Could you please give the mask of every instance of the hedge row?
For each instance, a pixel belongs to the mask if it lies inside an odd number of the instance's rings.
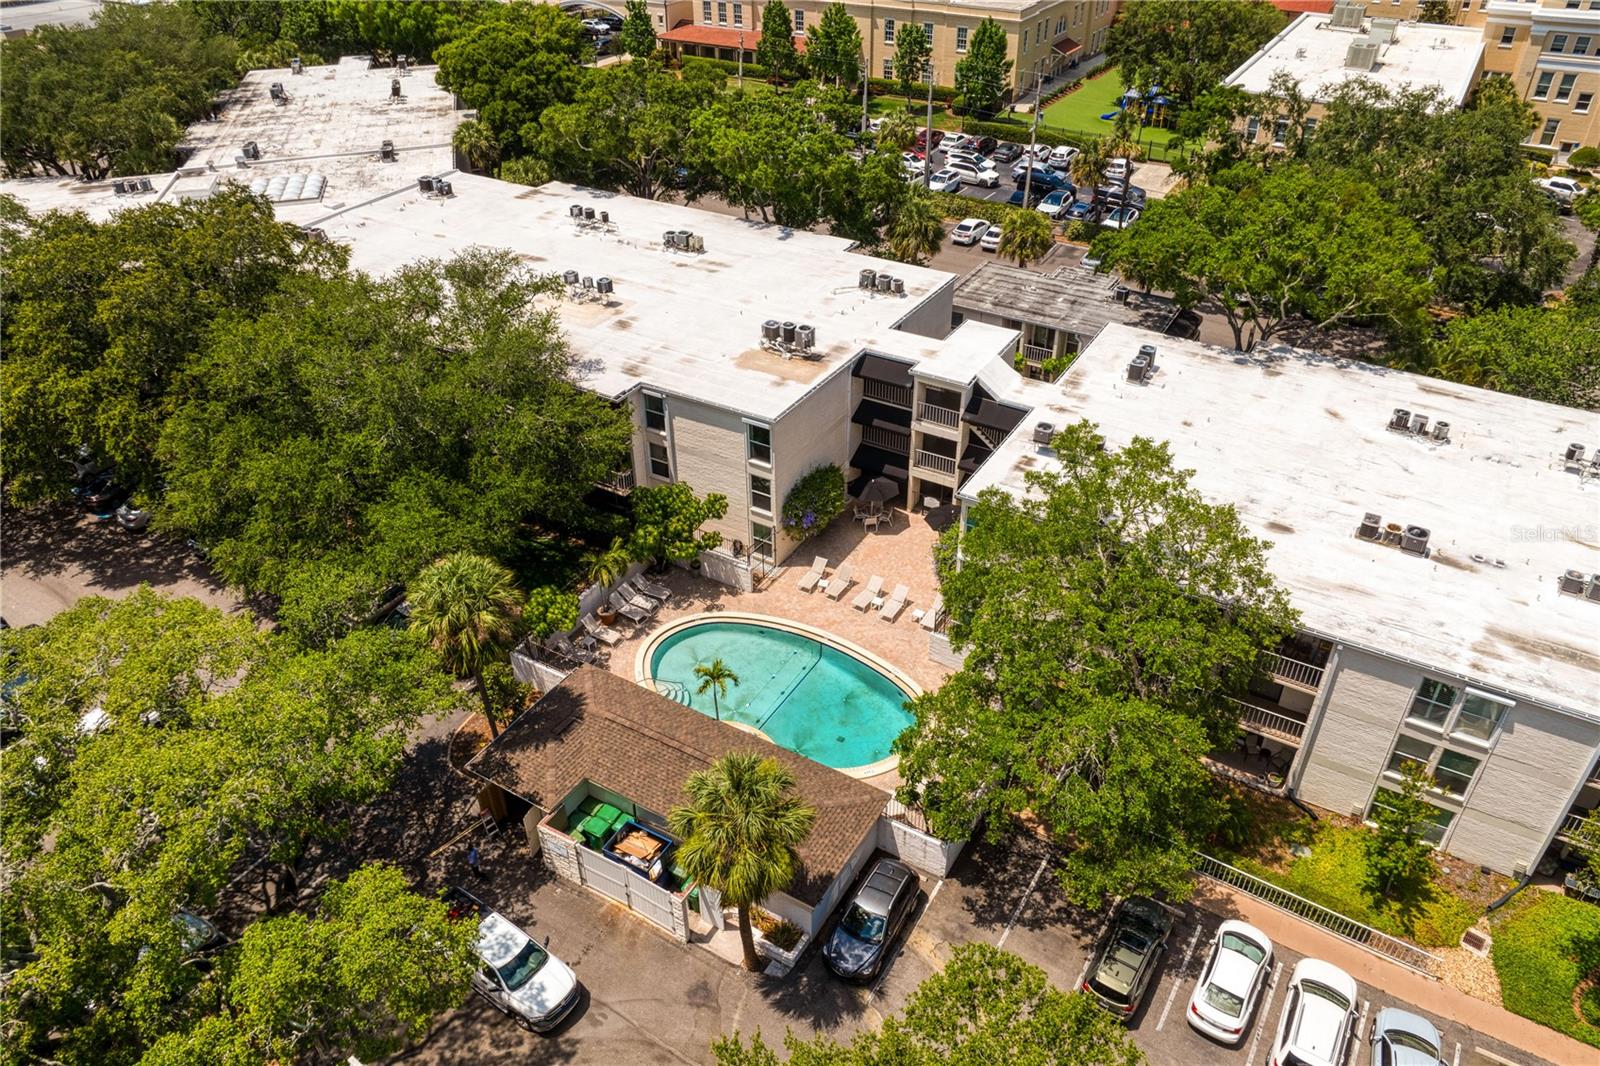
[[[969,119],[963,122],[963,133],[992,136],[1002,140],[1023,144],[1029,143],[1030,130],[1036,135],[1039,142],[1054,145],[1068,144],[1083,148],[1093,139],[1080,132],[1069,131],[1041,124],[1034,131],[1031,123],[1012,119],[985,121]]]
[[[1021,210],[1005,203],[972,198],[949,192],[933,192],[933,199],[945,217],[954,219],[979,218],[1004,227],[1008,218]]]
[[[685,56],[681,59],[684,67],[697,64],[724,71],[731,76],[737,76],[741,70],[738,62],[709,57]],[[902,86],[898,80],[870,78],[868,82],[870,96],[900,95]],[[954,87],[935,85],[933,91],[934,100],[944,104],[953,102],[958,94]],[[742,66],[743,75],[748,78],[765,79],[768,75],[767,69],[759,64],[748,62]],[[918,86],[914,84],[912,96],[925,99],[926,85]]]

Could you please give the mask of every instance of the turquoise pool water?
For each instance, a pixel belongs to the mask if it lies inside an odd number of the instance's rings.
[[[666,637],[652,650],[649,666],[651,676],[664,684],[661,690],[707,716],[714,714],[713,693],[698,694],[694,666],[720,658],[741,680],[716,701],[722,719],[753,726],[779,745],[831,768],[854,768],[889,758],[893,741],[914,719],[904,707],[906,693],[885,675],[860,659],[803,635],[752,623],[707,621],[693,624]]]

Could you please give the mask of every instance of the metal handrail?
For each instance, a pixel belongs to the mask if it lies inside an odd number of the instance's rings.
[[[907,807],[891,795],[886,805],[884,815],[892,820],[896,820],[922,832],[931,834],[925,813],[919,808]]]
[[[636,480],[634,469],[630,468],[615,471],[605,483],[606,487],[616,491],[627,491],[635,488]]]
[[[1556,834],[1559,837],[1569,837],[1580,832],[1589,823],[1591,816],[1569,813],[1564,818]]]
[[[1305,722],[1283,714],[1250,704],[1236,698],[1229,697],[1230,701],[1240,707],[1240,724],[1298,740],[1303,737],[1306,726]]]
[[[862,443],[899,453],[905,453],[909,448],[910,442],[909,431],[899,432],[876,426],[864,427],[862,434]]]
[[[912,405],[913,391],[910,386],[898,386],[868,378],[863,378],[863,395],[871,399],[910,409]]]
[[[1041,363],[1054,358],[1055,354],[1051,348],[1027,343],[1021,345],[1023,355],[1026,360]]]
[[[957,460],[952,457],[947,457],[922,449],[918,449],[916,455],[916,461],[918,465],[952,476],[957,473]]]
[[[960,414],[958,410],[924,402],[918,405],[917,414],[920,420],[954,429],[958,427]]]
[[[1196,872],[1240,890],[1272,906],[1317,925],[1355,944],[1430,978],[1437,978],[1435,967],[1441,962],[1438,957],[1411,943],[1398,939],[1298,895],[1268,881],[1200,852],[1196,852]]]
[[[1266,657],[1269,670],[1274,677],[1293,684],[1315,690],[1320,688],[1324,674],[1324,667],[1302,662],[1274,652],[1268,652]]]

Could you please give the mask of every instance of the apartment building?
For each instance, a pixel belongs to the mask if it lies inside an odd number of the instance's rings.
[[[1011,88],[1015,94],[1033,89],[1036,79],[1060,77],[1082,60],[1103,53],[1108,33],[1123,0],[952,0],[851,2],[844,5],[855,19],[862,38],[865,67],[873,77],[892,78],[897,35],[907,25],[920,24],[931,40],[935,84],[953,86],[955,66],[965,55],[972,32],[984,18],[994,18],[1006,30],[1008,54],[1013,61]],[[753,61],[762,23],[763,4],[738,0],[666,0],[653,6],[660,41],[678,54],[735,60],[742,46],[747,62]],[[816,25],[828,3],[823,0],[798,0],[789,4],[796,44],[803,49],[806,31]]]
[[[1193,484],[1208,500],[1233,504],[1249,531],[1267,544],[1270,565],[1301,615],[1301,631],[1272,657],[1262,683],[1237,700],[1248,744],[1221,758],[1313,804],[1344,814],[1368,816],[1411,766],[1433,779],[1434,842],[1460,858],[1510,874],[1532,867],[1600,802],[1600,445],[1600,415],[1286,348],[1243,354],[1112,322],[1103,328],[1053,390],[959,492],[964,506],[988,488],[1023,493],[1026,472],[1052,463],[1048,430],[1087,418],[1118,448],[1137,435],[1170,441],[1176,465],[1196,471]],[[1132,364],[1146,346],[1153,350],[1153,372]]]

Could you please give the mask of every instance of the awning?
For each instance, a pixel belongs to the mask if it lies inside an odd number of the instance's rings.
[[[857,407],[852,417],[854,423],[865,426],[876,426],[908,434],[912,415],[909,410],[877,402],[865,397]]]
[[[996,430],[1003,434],[1008,433],[1018,425],[1027,413],[992,400],[975,395],[969,403],[963,416],[966,421],[985,428]]]
[[[868,445],[864,445],[858,448],[851,461],[851,465],[858,468],[863,474],[858,480],[862,485],[872,477],[881,474],[895,479],[904,484],[908,481],[909,473],[906,467],[906,458]],[[859,492],[861,486],[855,486],[852,491]]]
[[[1056,53],[1065,56],[1070,56],[1082,50],[1082,45],[1070,38],[1064,38],[1052,45],[1052,50]]]
[[[861,356],[853,370],[855,376],[873,379],[884,383],[908,388],[912,387],[910,365],[871,353],[866,353]]]
[[[755,50],[762,36],[759,26],[742,29],[686,23],[675,27],[657,36],[660,41],[731,49],[736,50],[741,47],[741,36],[745,52]],[[804,52],[806,44],[806,35],[793,35],[794,44],[799,51]]]

